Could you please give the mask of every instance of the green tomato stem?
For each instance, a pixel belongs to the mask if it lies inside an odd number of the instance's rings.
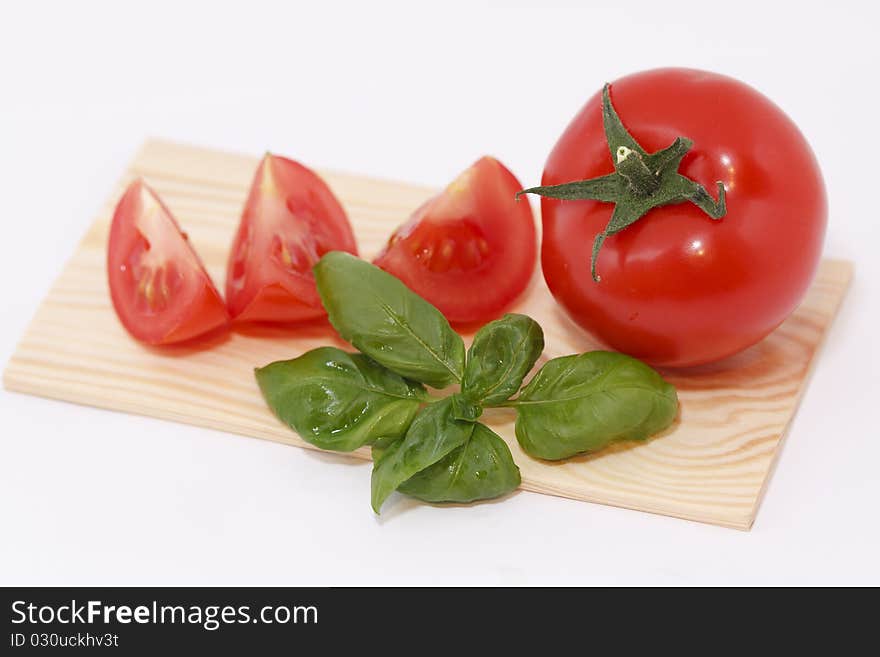
[[[592,179],[547,186],[539,186],[522,190],[515,196],[532,193],[545,197],[563,200],[591,200],[614,203],[615,208],[611,218],[603,231],[595,237],[591,254],[591,273],[595,282],[601,281],[596,269],[598,256],[605,239],[623,230],[637,221],[653,208],[687,201],[695,204],[713,220],[721,219],[727,213],[724,183],[717,182],[718,200],[714,200],[702,185],[677,173],[680,163],[694,143],[689,139],[680,136],[668,147],[654,153],[647,153],[625,128],[611,101],[610,85],[606,84],[603,90],[603,122],[607,143],[615,169],[614,173]]]

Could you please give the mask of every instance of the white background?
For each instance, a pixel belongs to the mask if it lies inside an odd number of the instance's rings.
[[[664,64],[712,69],[741,78],[770,96],[802,126],[827,175],[831,210],[825,254],[856,261],[855,281],[815,372],[754,528],[750,533],[527,493],[493,504],[446,509],[399,502],[379,521],[368,508],[370,465],[251,439],[5,392],[0,397],[0,584],[796,584],[819,583],[880,584],[880,432],[878,428],[878,210],[876,199],[880,161],[876,2],[605,2],[606,9],[556,3],[362,4],[153,2],[12,3],[4,6],[0,23],[0,277],[1,285],[0,363],[6,363],[32,314],[141,141],[149,134],[258,155],[268,148],[320,166],[440,186],[482,153],[494,153],[526,181],[537,181],[547,153],[570,118],[602,83],[632,71]]]

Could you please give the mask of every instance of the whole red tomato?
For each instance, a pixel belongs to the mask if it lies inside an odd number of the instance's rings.
[[[690,366],[718,360],[757,343],[783,321],[797,307],[813,277],[820,257],[828,209],[822,177],[813,153],[795,124],[772,102],[746,84],[721,75],[690,69],[658,69],[627,76],[609,85],[610,99],[623,125],[649,158],[682,136],[682,158],[677,173],[704,189],[690,201],[677,198],[647,211],[641,218],[617,232],[610,230],[595,260],[598,282],[591,274],[591,252],[595,237],[607,226],[617,205],[601,200],[564,200],[542,197],[543,232],[542,267],[549,289],[576,322],[613,348],[660,366]],[[603,96],[599,92],[588,101],[563,134],[547,160],[542,182],[547,187],[616,173],[629,149],[610,151],[603,124]],[[718,180],[726,192],[726,213],[719,198]],[[646,206],[651,205],[651,186],[641,190]],[[596,188],[592,198],[615,194]]]

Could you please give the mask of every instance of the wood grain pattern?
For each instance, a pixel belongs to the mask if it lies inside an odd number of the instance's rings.
[[[258,159],[153,140],[143,147],[38,310],[5,371],[4,382],[12,390],[187,423],[308,447],[267,410],[251,374],[254,367],[338,340],[324,322],[297,329],[247,328],[218,338],[208,345],[154,349],[135,343],[123,330],[112,311],[105,279],[105,243],[112,210],[125,185],[139,175],[156,188],[189,235],[216,281],[223,282],[226,255]],[[483,417],[510,444],[527,490],[642,510],[743,529],[751,527],[764,488],[822,340],[852,276],[851,263],[825,260],[808,295],[796,313],[762,343],[725,362],[667,376],[680,389],[681,413],[673,427],[645,444],[622,444],[597,454],[554,464],[535,460],[522,453],[513,437],[513,411],[493,408]],[[363,255],[374,254],[393,228],[433,192],[427,188],[328,172],[324,175],[349,212]],[[598,346],[561,314],[538,273],[515,310],[536,317],[546,332],[546,349],[542,360]],[[353,455],[369,459],[367,449]]]

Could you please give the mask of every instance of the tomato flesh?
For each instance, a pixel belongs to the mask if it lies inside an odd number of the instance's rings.
[[[233,318],[242,321],[296,322],[320,317],[325,314],[318,295],[311,269],[324,253],[335,249],[357,254],[355,238],[343,208],[323,180],[303,165],[285,158],[267,154],[257,170],[230,254],[227,271],[226,291],[227,305]]]
[[[462,324],[484,322],[495,318],[524,291],[533,273],[537,256],[537,240],[533,214],[527,201],[515,201],[515,195],[522,187],[510,171],[494,158],[483,157],[466,170],[439,195],[424,203],[403,226],[397,229],[374,262],[383,269],[398,277],[412,289],[437,307],[450,321]]]
[[[142,180],[136,180],[128,188],[117,205],[111,225],[107,261],[109,286],[113,305],[123,325],[133,337],[146,343],[158,345],[185,341],[213,330],[227,323],[228,317],[224,303],[201,262],[174,218],[155,193]]]
[[[572,318],[606,344],[656,365],[691,366],[718,360],[754,345],[781,323],[803,298],[818,265],[826,225],[827,207],[823,180],[812,151],[794,123],[768,99],[741,82],[720,75],[687,69],[658,69],[625,77],[611,85],[612,102],[629,132],[650,153],[667,146],[679,135],[695,142],[678,171],[716,195],[715,181],[722,181],[727,191],[727,215],[715,222],[689,202],[652,209],[636,223],[605,240],[596,265],[602,281],[594,282],[590,274],[590,250],[594,237],[606,226],[614,207],[607,202],[542,200],[543,233],[542,268],[549,288]],[[591,98],[565,131],[546,162],[542,184],[549,185],[606,175],[614,170],[604,135],[600,93]]]

